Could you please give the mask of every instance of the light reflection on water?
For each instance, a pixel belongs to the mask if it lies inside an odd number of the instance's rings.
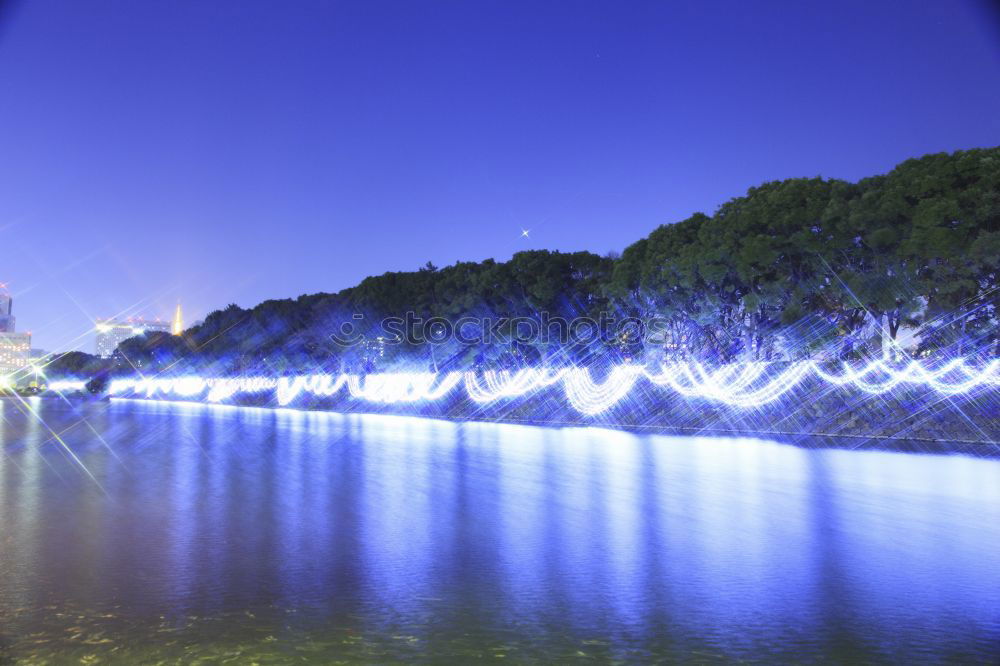
[[[1000,638],[1000,461],[959,456],[801,448],[762,440],[651,436],[588,428],[559,429],[376,416],[137,402],[69,406],[35,399],[36,419],[14,401],[0,400],[0,664],[4,658],[65,657],[131,662],[153,655],[182,662],[224,654],[279,662],[299,657],[377,662],[508,657],[518,660],[588,659],[940,660],[992,661]],[[55,431],[101,485],[89,478],[49,431]]]

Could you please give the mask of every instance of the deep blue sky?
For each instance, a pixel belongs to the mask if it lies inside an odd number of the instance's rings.
[[[247,307],[262,300],[344,288],[371,274],[491,257],[503,259],[524,248],[619,250],[658,226],[716,206],[761,181],[795,176],[864,177],[924,153],[1000,144],[1000,31],[979,4],[919,0],[838,2],[539,2],[486,1],[226,2],[207,0],[30,0],[0,12],[0,281],[9,281],[20,329],[34,331],[36,347],[92,350],[91,319],[123,313],[167,317],[180,297],[190,321],[232,301]]]

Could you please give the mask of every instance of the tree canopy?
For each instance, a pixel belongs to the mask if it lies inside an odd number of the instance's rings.
[[[452,364],[505,366],[561,359],[579,362],[601,357],[638,359],[688,357],[717,361],[794,358],[819,354],[848,357],[899,347],[901,331],[908,331],[908,345],[917,353],[997,353],[1000,258],[1000,147],[931,155],[905,161],[889,173],[852,183],[834,179],[800,178],[764,183],[720,206],[712,215],[700,214],[659,227],[615,257],[539,250],[516,253],[509,261],[460,262],[440,269],[429,262],[417,271],[385,273],[338,292],[267,301],[247,310],[231,304],[178,336],[151,336],[128,341],[119,347],[119,368],[275,373],[384,367],[404,362],[438,369]],[[436,346],[386,335],[381,321],[409,313],[421,319],[468,320],[473,328],[491,326],[498,320],[544,323],[544,317],[597,317],[602,313],[656,321],[661,336],[652,341],[602,334],[583,342],[519,340],[508,324],[500,341],[472,342],[451,339]],[[355,344],[339,345],[331,334],[348,329]]]

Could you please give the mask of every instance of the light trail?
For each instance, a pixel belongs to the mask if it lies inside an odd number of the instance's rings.
[[[585,415],[597,415],[630,398],[640,381],[655,389],[672,392],[688,399],[698,399],[750,410],[777,401],[809,379],[846,390],[881,396],[905,385],[922,387],[950,396],[1000,388],[1000,358],[976,365],[960,359],[934,366],[914,361],[896,365],[880,359],[858,366],[847,363],[825,364],[815,361],[784,363],[742,363],[713,368],[697,362],[666,363],[655,368],[626,364],[613,367],[602,380],[596,380],[587,368],[529,368],[516,371],[425,373],[414,372],[328,375],[318,374],[276,378],[263,377],[209,378],[190,376],[163,378],[117,379],[110,384],[109,393],[114,396],[179,397],[217,403],[245,394],[271,393],[281,407],[307,396],[327,398],[343,393],[350,399],[382,404],[431,403],[464,391],[465,397],[481,405],[526,398],[560,386],[570,407]],[[79,390],[81,382],[52,383],[50,390]]]

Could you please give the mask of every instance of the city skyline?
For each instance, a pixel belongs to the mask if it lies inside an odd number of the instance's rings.
[[[104,358],[110,357],[119,343],[128,338],[151,330],[180,335],[185,328],[180,300],[178,300],[171,318],[167,320],[157,317],[152,318],[137,316],[109,317],[97,318],[90,330],[94,337],[92,347],[94,355]],[[31,346],[32,331],[16,331],[16,317],[13,312],[14,297],[9,293],[7,282],[0,282],[0,341],[5,343],[0,351],[0,365],[10,372],[26,365],[27,354],[23,363],[19,362],[14,366],[9,363],[12,346],[17,347],[19,355],[22,347],[31,352],[42,351]],[[53,350],[58,353],[66,350]]]
[[[131,328],[147,328],[153,330],[161,330],[178,336],[185,328],[181,312],[181,305],[179,300],[174,309],[173,315],[169,320],[158,316],[126,315],[95,318],[88,330],[80,336],[81,340],[78,347],[71,349],[55,349],[54,352],[75,351],[86,351],[90,353],[89,347],[94,347],[93,340],[82,339],[95,333],[100,334],[109,324],[113,324]],[[14,297],[7,291],[7,282],[0,282],[0,334],[7,333],[22,333],[32,335],[30,328],[26,331],[16,331],[16,325],[17,316],[13,314]],[[97,355],[101,355],[98,350]]]
[[[6,5],[0,16],[0,122],[9,129],[0,140],[0,242],[8,249],[0,279],[7,280],[38,346],[53,350],[89,349],[94,320],[109,316],[167,317],[181,297],[192,322],[232,302],[247,308],[267,299],[341,290],[370,275],[493,257],[502,260],[523,249],[618,251],[660,225],[706,211],[766,180],[814,175],[856,180],[921,154],[995,145],[1000,136],[1000,67],[996,23],[979,2],[915,5],[906,13],[889,3],[854,3],[835,7],[774,4],[693,12],[691,4],[637,3],[624,13],[599,3],[581,3],[571,12],[557,5],[456,3],[441,9],[404,4],[341,6],[304,3],[277,13],[267,3],[243,3],[236,9],[177,2],[169,9],[109,1],[84,7],[44,1]]]

